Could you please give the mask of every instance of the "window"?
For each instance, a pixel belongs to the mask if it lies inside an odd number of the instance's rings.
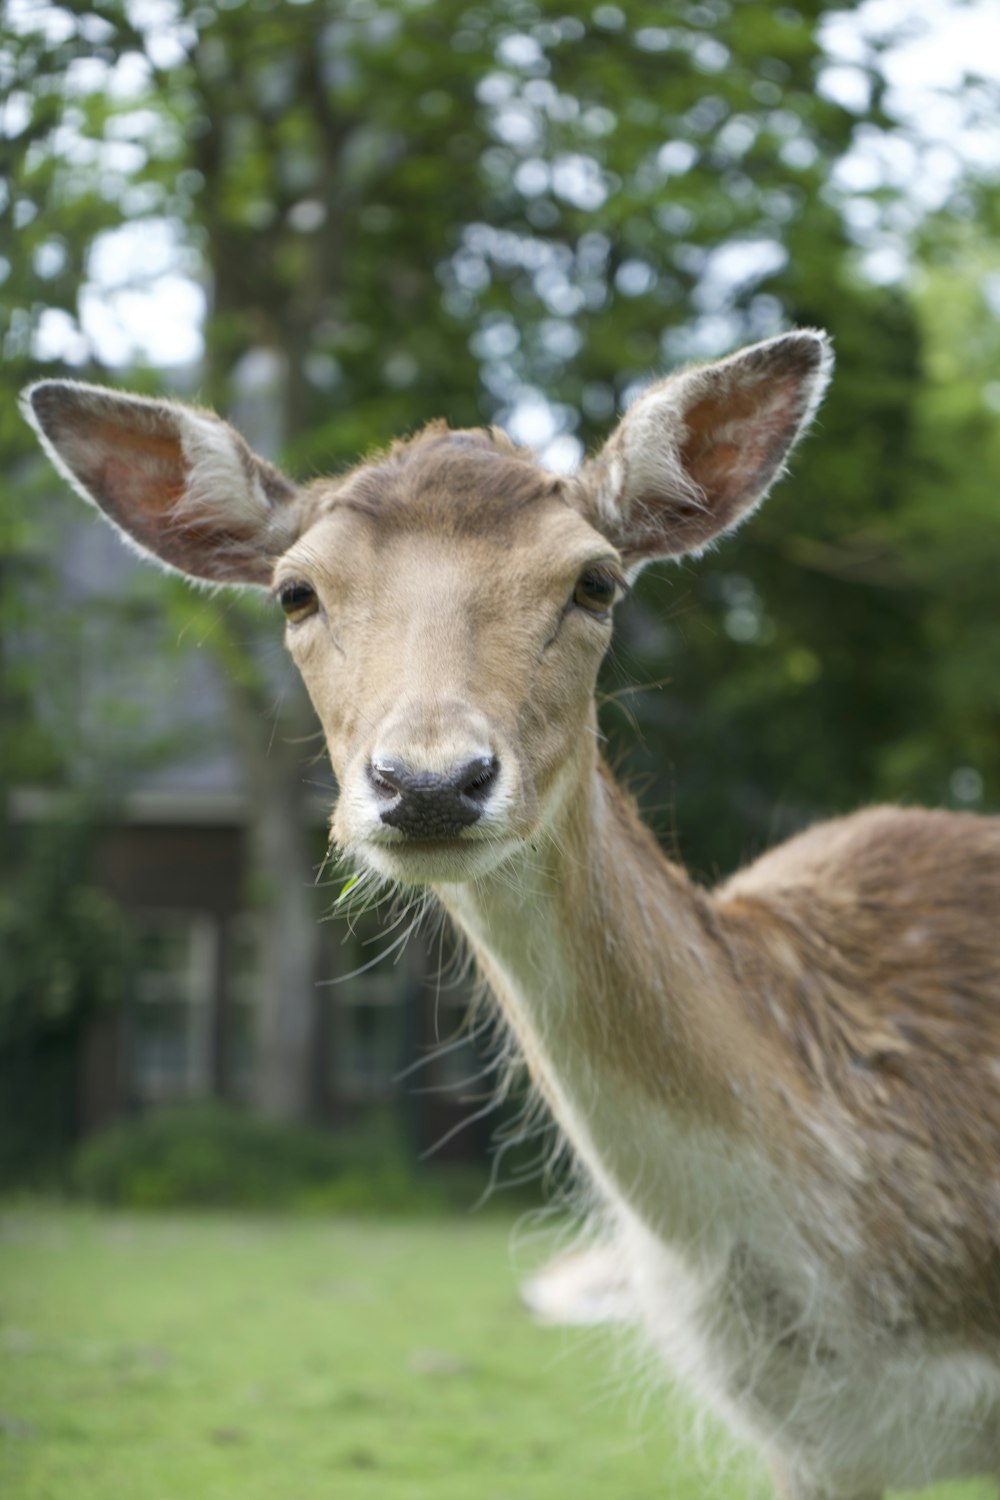
[[[401,974],[391,967],[387,975],[366,975],[364,985],[357,984],[334,1001],[332,1033],[332,1081],[337,1096],[350,1100],[385,1098],[395,1091],[396,1079],[402,1065],[404,1038],[404,1015]]]
[[[217,926],[205,913],[144,913],[136,919],[137,956],[129,1039],[130,1084],[142,1101],[157,1102],[201,1096],[209,1092],[211,1077],[211,1004],[216,964]]]

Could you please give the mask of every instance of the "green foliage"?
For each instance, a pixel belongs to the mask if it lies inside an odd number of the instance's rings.
[[[870,104],[839,105],[824,88],[824,27],[843,7],[831,0],[776,6],[658,0],[574,10],[554,0],[442,0],[412,7],[337,0],[274,7],[265,0],[178,0],[171,10],[109,0],[96,12],[58,3],[11,26],[2,46],[12,105],[5,143],[10,193],[0,199],[2,243],[18,245],[3,282],[0,436],[9,493],[0,511],[1,617],[9,639],[45,638],[46,651],[8,655],[0,777],[63,776],[78,759],[72,712],[31,721],[30,703],[73,675],[74,627],[38,608],[48,586],[42,544],[52,513],[27,457],[31,438],[14,414],[15,385],[62,368],[44,334],[68,327],[67,356],[83,375],[122,377],[97,362],[83,315],[106,230],[145,228],[176,243],[172,267],[198,279],[207,305],[198,395],[232,414],[301,476],[331,469],[435,415],[461,426],[548,404],[550,431],[585,448],[599,441],[636,385],[664,367],[799,323],[827,326],[839,354],[836,380],[815,432],[794,459],[794,476],[742,532],[704,561],[649,571],[626,609],[605,681],[610,749],[664,838],[711,878],[807,820],[883,798],[988,809],[1000,805],[998,425],[997,180],[962,161],[930,217],[899,178],[852,188],[838,169],[857,143],[885,134],[921,161],[911,127],[892,118],[876,46],[853,66]],[[310,778],[287,749],[305,730],[284,710],[266,757],[253,751],[274,700],[260,611],[185,594],[178,582],[149,577],[143,607],[170,620],[168,641],[149,645],[150,655],[204,645],[217,663],[255,804],[283,778],[289,807]],[[866,273],[864,255],[887,240],[910,251],[912,274],[887,287]],[[995,117],[995,89],[982,80],[955,104]],[[176,377],[140,366],[127,381],[149,391]],[[247,368],[263,358],[270,385],[248,393]],[[119,713],[121,761],[136,748]]]
[[[118,1005],[123,997],[127,962],[126,936],[118,908],[94,880],[91,867],[95,831],[88,817],[69,818],[13,829],[5,850],[3,883],[0,892],[0,1046],[10,1046],[27,1031],[75,1026],[96,1008]]]
[[[982,312],[982,289],[997,263],[974,218],[997,213],[990,182],[963,178],[916,247],[947,295],[867,284],[858,271],[859,248],[915,213],[896,186],[852,195],[834,171],[862,130],[907,132],[886,114],[877,50],[857,66],[873,102],[847,110],[816,87],[825,64],[821,28],[835,6],[814,0],[792,7],[643,4],[570,15],[553,0],[385,8],[348,0],[276,8],[249,0],[221,7],[182,0],[168,26],[112,2],[97,25],[66,7],[58,45],[41,51],[30,27],[12,37],[28,99],[24,132],[10,143],[19,212],[68,249],[60,262],[36,226],[9,289],[17,376],[45,307],[74,314],[88,236],[125,218],[113,206],[127,190],[130,222],[168,222],[210,295],[202,394],[228,407],[246,356],[267,351],[278,361],[269,421],[297,472],[326,468],[441,412],[456,425],[507,416],[542,391],[563,434],[592,444],[634,384],[666,364],[800,322],[827,325],[838,347],[838,377],[816,433],[796,462],[796,478],[723,553],[644,580],[606,683],[614,694],[628,675],[666,685],[626,700],[643,734],[639,752],[613,709],[607,719],[616,754],[654,809],[676,807],[686,853],[706,872],[724,868],[803,819],[879,797],[955,800],[952,789],[982,787],[981,806],[1000,797],[993,627],[967,632],[955,600],[968,594],[995,620],[989,589],[1000,555],[985,459],[992,449],[982,394],[994,315]],[[238,609],[220,630],[184,629],[174,589],[170,609],[184,639],[207,639],[229,678],[256,679],[255,625]],[[142,59],[144,83],[132,93],[107,86],[125,58]],[[719,254],[741,247],[751,257],[735,280],[719,276]],[[135,145],[114,155],[117,199],[100,152],[123,139]],[[54,150],[60,129],[78,142],[71,171]],[[105,86],[77,87],[105,67]]]
[[[77,1193],[97,1203],[144,1210],[182,1208],[307,1209],[314,1212],[383,1213],[441,1210],[456,1198],[471,1199],[469,1174],[419,1173],[406,1153],[395,1121],[376,1113],[335,1134],[305,1127],[273,1123],[221,1104],[202,1104],[159,1111],[112,1128],[88,1141],[77,1153],[70,1174]]]

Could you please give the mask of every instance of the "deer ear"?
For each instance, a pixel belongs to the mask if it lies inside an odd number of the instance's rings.
[[[699,552],[720,534],[739,524],[758,506],[783,470],[784,460],[816,411],[832,369],[832,351],[823,332],[801,331],[765,341],[714,364],[684,371],[652,386],[635,401],[606,445],[582,473],[595,524],[616,544],[632,572],[655,558]]]
[[[295,486],[267,462],[255,456],[234,429],[210,413],[176,403],[123,394],[76,382],[53,380],[26,389],[21,406],[54,464],[84,498],[97,506],[138,550],[185,574],[219,583],[269,585],[275,559],[290,545],[300,530]]]

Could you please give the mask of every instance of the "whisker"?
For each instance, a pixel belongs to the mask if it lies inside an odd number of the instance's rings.
[[[412,926],[393,941],[388,947],[368,961],[345,975],[340,975],[330,979],[319,981],[320,987],[327,987],[345,983],[372,969],[392,953],[398,950],[404,950],[407,942],[412,934]]]
[[[485,1118],[499,1107],[499,1100],[492,1095],[484,1107],[459,1121],[429,1148],[420,1155],[419,1160],[424,1161],[437,1153],[454,1138],[472,1125]]]

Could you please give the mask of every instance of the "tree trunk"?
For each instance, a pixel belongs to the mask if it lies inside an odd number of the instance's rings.
[[[318,1011],[319,926],[315,900],[315,836],[309,824],[301,744],[287,713],[277,731],[268,737],[265,693],[252,683],[228,680],[231,712],[249,791],[248,858],[250,906],[256,918],[260,942],[260,988],[254,1092],[256,1107],[267,1117],[288,1121],[305,1120],[316,1114],[320,1073],[316,1052],[319,1034]]]

